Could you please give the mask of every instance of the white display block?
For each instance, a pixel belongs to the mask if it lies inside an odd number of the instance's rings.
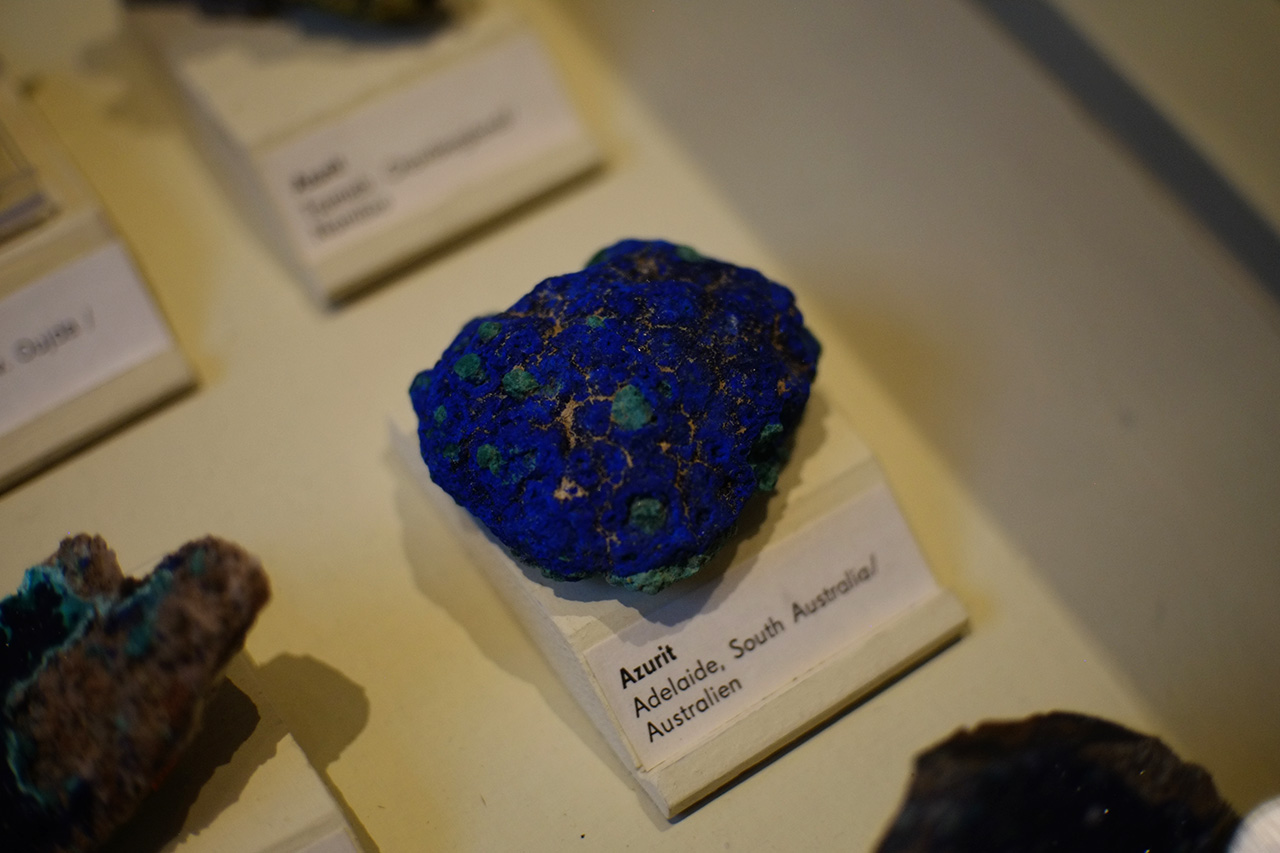
[[[595,579],[576,583],[549,581],[513,560],[501,545],[433,483],[418,454],[415,428],[392,427],[397,453],[462,540],[623,763],[668,817],[684,810],[763,759],[958,637],[968,622],[958,599],[937,585],[891,495],[877,462],[843,417],[831,407],[818,382],[775,495],[748,505],[733,541],[700,573],[655,595],[615,588]]]
[[[165,853],[361,853],[344,814],[258,686],[253,664],[242,654],[234,657],[227,671],[228,684],[221,685],[208,704],[200,732],[163,783],[141,807],[136,816],[110,839],[102,853],[148,850]],[[188,789],[200,784],[193,800]]]
[[[5,158],[14,190],[0,216],[14,226],[0,243],[0,490],[10,486],[82,444],[193,384],[193,375],[124,244],[114,232],[92,192],[35,117],[0,80],[0,127],[13,149]]]
[[[459,9],[445,26],[427,32],[387,29],[376,38],[363,28],[357,37],[309,32],[295,19],[204,18],[190,5],[133,9],[131,17],[185,96],[198,141],[282,256],[322,302],[339,299],[464,232],[596,166],[601,161],[537,36],[506,8],[475,2]]]

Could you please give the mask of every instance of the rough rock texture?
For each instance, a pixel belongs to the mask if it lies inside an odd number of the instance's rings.
[[[212,538],[194,541],[167,558],[143,581],[124,577],[113,554],[101,538],[82,535],[65,539],[54,556],[28,571],[18,592],[0,602],[0,719],[4,757],[0,769],[0,850],[37,853],[92,850],[104,841],[164,777],[198,726],[203,702],[269,596],[268,582],[259,562],[234,545]]]
[[[758,490],[772,490],[787,454],[787,438],[803,415],[820,347],[805,327],[791,292],[754,271],[706,258],[671,243],[628,240],[602,250],[582,272],[548,278],[504,313],[475,319],[465,326],[435,367],[416,376],[409,393],[418,416],[421,452],[435,482],[483,523],[520,559],[555,579],[575,580],[596,574],[629,588],[655,592],[702,567],[731,533],[747,499]]]
[[[1107,721],[1078,714],[1055,712],[1016,722],[984,723],[972,731],[961,731],[919,756],[907,799],[879,847],[879,853],[998,853],[1159,851],[1166,853],[1196,853],[1225,850],[1240,818],[1219,796],[1208,773],[1197,765],[1184,763],[1162,742]]]

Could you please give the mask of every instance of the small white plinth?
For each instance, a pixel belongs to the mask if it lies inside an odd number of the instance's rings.
[[[339,299],[460,234],[599,164],[600,158],[535,34],[508,9],[481,2],[464,4],[442,28],[427,32],[387,31],[381,34],[310,31],[295,18],[261,19],[205,18],[191,4],[133,9],[130,17],[183,93],[198,140],[269,241],[322,302]]]
[[[958,637],[968,622],[960,602],[933,579],[868,448],[833,408],[819,381],[797,434],[794,453],[771,498],[748,505],[735,539],[699,574],[652,596],[611,587],[602,581],[552,582],[513,561],[497,542],[432,482],[417,453],[416,430],[393,426],[395,449],[436,506],[442,512],[623,763],[668,817],[688,808],[748,768]]]
[[[242,654],[233,659],[227,670],[227,679],[208,703],[201,730],[160,787],[145,801],[133,819],[111,838],[102,853],[148,850],[164,853],[360,853],[360,848],[341,810],[259,688],[252,663]]]
[[[0,491],[10,486],[91,439],[192,385],[195,379],[124,244],[116,234],[91,190],[39,120],[4,81],[0,78],[0,133],[7,149],[0,161],[1,222],[6,226],[0,234]]]

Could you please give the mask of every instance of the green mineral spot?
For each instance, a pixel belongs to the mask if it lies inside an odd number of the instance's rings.
[[[454,443],[450,443],[445,446],[442,451],[443,456],[450,461],[455,462],[460,458],[460,448],[458,444]]]
[[[594,329],[602,327],[605,325],[604,319],[597,315],[589,315],[585,321],[588,326],[589,327]]]
[[[605,247],[595,253],[587,262],[585,266],[588,267],[596,265],[602,261],[608,248],[609,247]]]
[[[484,380],[484,372],[480,357],[473,353],[467,353],[459,358],[454,364],[453,371],[460,378],[468,382],[478,383]]]
[[[129,632],[125,646],[125,653],[131,658],[139,658],[146,654],[151,647],[152,635],[151,625],[145,622],[133,627]]]
[[[678,257],[687,262],[694,262],[706,260],[705,256],[700,253],[691,247],[686,245],[678,245],[675,250]]]
[[[670,382],[664,380],[659,383],[658,389],[659,393],[668,398],[673,397],[674,389]]]
[[[757,490],[768,492],[775,490],[783,464],[781,460],[773,460],[768,462],[754,463],[750,465],[757,480]]]
[[[633,499],[629,508],[628,524],[633,527],[647,534],[652,534],[658,531],[666,521],[667,510],[664,504],[660,499],[647,497]]]
[[[696,555],[687,562],[669,565],[627,576],[620,576],[613,574],[606,574],[606,581],[625,588],[653,594],[661,591],[671,584],[694,574],[706,563],[709,557],[704,555]]]
[[[557,397],[563,388],[563,383],[558,379],[553,379],[541,386],[541,391],[544,396],[551,398]]]
[[[62,594],[58,606],[59,616],[65,628],[73,628],[86,618],[92,609],[92,605],[87,601],[76,596],[68,594]]]
[[[442,424],[447,417],[447,410],[444,405],[440,405],[434,410],[433,419],[437,425]]]
[[[477,330],[477,337],[481,343],[488,343],[497,335],[500,330],[500,324],[493,321],[485,321],[480,324]]]
[[[507,476],[504,482],[511,484],[522,480],[534,472],[537,466],[537,453],[527,452],[518,454],[512,458],[507,466]]]
[[[487,468],[494,475],[498,474],[502,467],[503,461],[501,454],[495,446],[490,444],[483,444],[476,450],[476,463],[483,468]]]
[[[785,448],[775,446],[775,441],[783,432],[783,426],[777,422],[770,422],[763,427],[752,448],[750,465],[756,477],[758,491],[773,491],[776,487],[777,481],[787,456]]]
[[[783,431],[782,423],[772,422],[763,427],[756,442],[757,445],[763,445],[771,441]]]
[[[613,423],[617,424],[621,429],[629,431],[640,428],[652,420],[653,416],[652,407],[645,398],[640,390],[633,385],[628,384],[622,387],[615,393],[612,403],[610,417]]]
[[[510,396],[518,400],[522,400],[539,389],[539,383],[530,373],[519,367],[513,369],[504,375],[501,382],[503,390]]]

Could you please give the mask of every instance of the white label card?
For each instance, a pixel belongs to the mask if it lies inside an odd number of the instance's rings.
[[[477,182],[539,156],[580,136],[577,118],[536,38],[529,35],[514,38],[435,74],[416,85],[375,102],[322,129],[272,150],[263,159],[266,181],[303,256],[314,262],[328,251],[442,203]]]
[[[584,657],[642,768],[649,769],[686,753],[734,719],[842,651],[859,642],[892,617],[933,594],[938,588],[889,492],[882,482],[778,544],[767,547],[742,573],[732,569],[721,584],[736,583],[727,595],[687,596],[587,650]]]
[[[4,434],[89,391],[173,347],[172,338],[122,245],[114,240],[31,283],[0,301],[0,434]]]

